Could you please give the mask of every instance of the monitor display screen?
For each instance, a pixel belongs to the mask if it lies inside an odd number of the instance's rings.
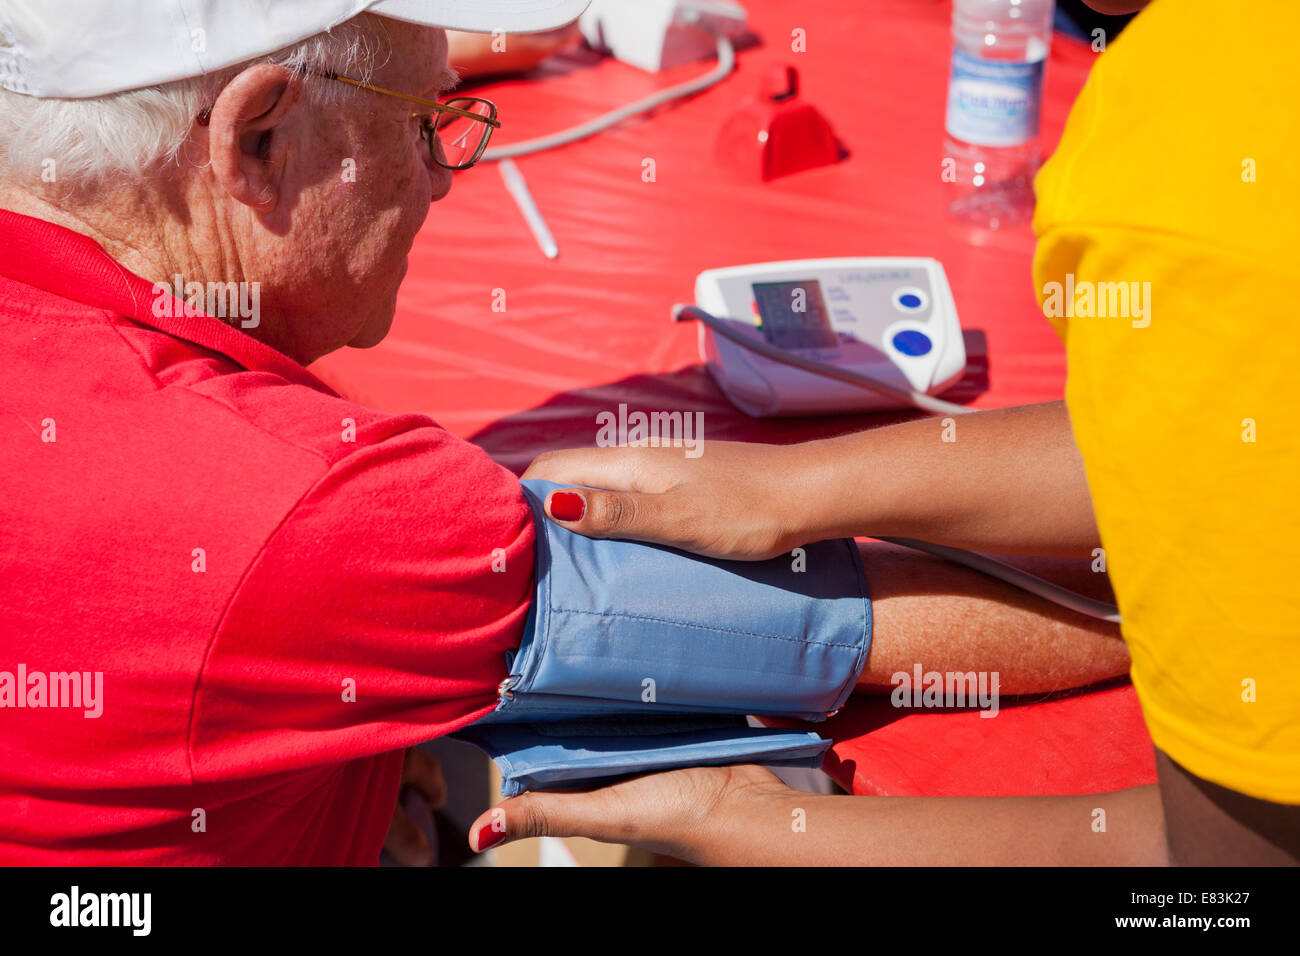
[[[756,283],[752,285],[754,300],[761,322],[761,327],[767,341],[780,348],[795,349],[834,348],[837,342],[823,298],[819,282],[815,280]]]

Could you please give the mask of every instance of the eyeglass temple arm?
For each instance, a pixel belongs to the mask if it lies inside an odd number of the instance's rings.
[[[439,112],[448,113],[485,123],[495,128],[499,128],[501,124],[498,120],[468,111],[383,88],[329,71],[318,70],[313,72],[323,77],[340,81],[362,89],[399,98]]]

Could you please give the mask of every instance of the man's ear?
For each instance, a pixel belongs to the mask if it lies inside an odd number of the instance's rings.
[[[261,212],[273,211],[280,198],[281,179],[289,146],[289,136],[284,123],[300,100],[301,84],[292,72],[278,64],[258,64],[243,71],[222,90],[211,110],[208,124],[211,167],[219,183],[236,200]]]

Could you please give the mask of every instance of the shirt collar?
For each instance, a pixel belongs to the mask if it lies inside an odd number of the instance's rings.
[[[152,282],[125,269],[89,237],[53,223],[0,209],[0,274],[14,280],[93,307],[107,309],[172,336],[225,355],[246,369],[273,373],[294,384],[305,385],[333,396],[337,393],[298,362],[198,309],[173,297],[169,316],[155,316],[154,304],[160,296]]]

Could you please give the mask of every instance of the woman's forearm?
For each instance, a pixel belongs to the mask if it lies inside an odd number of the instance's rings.
[[[731,813],[725,805],[717,810],[718,826],[700,838],[693,862],[711,865],[1168,865],[1162,806],[1158,787],[1151,785],[1105,794],[1045,797],[867,797],[827,796],[785,791],[766,800],[748,799]]]
[[[950,419],[926,419],[786,448],[782,451],[796,457],[798,476],[796,515],[812,537],[866,536],[916,538],[956,547],[1004,553],[1087,557],[1100,543],[1082,462],[1063,402],[980,412]]]

